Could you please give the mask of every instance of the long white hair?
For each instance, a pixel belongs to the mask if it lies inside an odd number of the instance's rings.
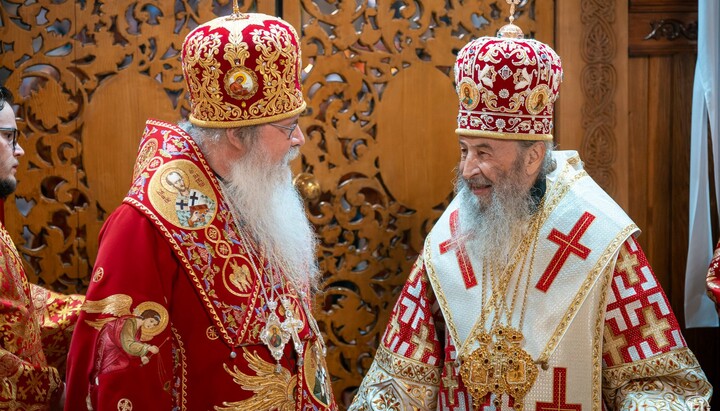
[[[223,177],[223,187],[226,199],[242,221],[238,222],[253,238],[261,248],[263,255],[271,265],[282,270],[293,284],[301,290],[312,290],[317,284],[319,272],[316,260],[316,250],[317,240],[314,230],[307,217],[303,201],[292,182],[292,174],[288,163],[300,153],[297,147],[291,148],[283,160],[277,164],[271,164],[269,154],[261,142],[256,127],[252,128],[239,129],[235,132],[249,150],[245,155],[232,164],[229,175]],[[217,132],[212,130],[213,135],[200,137],[196,140],[203,149],[217,140]]]

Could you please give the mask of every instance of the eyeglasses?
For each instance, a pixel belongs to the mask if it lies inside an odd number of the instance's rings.
[[[9,145],[12,147],[12,151],[14,152],[16,148],[17,144],[17,139],[19,132],[20,131],[16,128],[0,128],[0,132],[4,133],[4,137]]]
[[[280,129],[287,131],[288,135],[288,139],[289,141],[292,137],[293,133],[298,126],[298,123],[294,123],[290,126],[287,126],[275,123],[269,123],[269,125],[273,126]]]

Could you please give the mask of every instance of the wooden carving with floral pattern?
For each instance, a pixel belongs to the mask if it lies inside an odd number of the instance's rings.
[[[347,404],[369,366],[391,310],[425,236],[451,198],[454,168],[459,157],[454,131],[458,105],[451,74],[456,52],[473,37],[494,34],[507,20],[508,9],[503,1],[417,0],[389,1],[259,0],[240,4],[241,10],[280,15],[295,25],[302,38],[303,86],[308,108],[300,123],[307,141],[293,170],[313,176],[318,194],[306,204],[321,241],[318,253],[324,277],[316,302],[317,318],[328,342],[328,362],[337,401]],[[138,143],[146,117],[175,122],[189,113],[178,55],[184,36],[198,24],[231,12],[231,1],[180,0],[52,1],[8,0],[0,11],[0,78],[16,95],[22,135],[18,140],[27,153],[20,159],[18,191],[7,200],[6,224],[25,261],[30,280],[63,292],[83,292],[90,279],[101,224],[128,192]],[[523,0],[516,12],[516,22],[529,35],[552,32],[554,3]]]

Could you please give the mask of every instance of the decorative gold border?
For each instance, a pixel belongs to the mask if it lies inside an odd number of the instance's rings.
[[[434,267],[431,262],[431,237],[429,234],[425,241],[424,247],[424,252],[422,256],[428,279],[431,284],[441,309],[442,310],[446,325],[453,343],[456,348],[460,347],[460,342],[458,333],[452,318],[452,314],[442,288],[438,280]]]
[[[614,267],[608,265],[602,278],[602,283],[600,287],[600,295],[597,307],[594,312],[598,314],[595,323],[593,339],[592,364],[592,407],[593,411],[602,411],[602,363],[603,329],[605,322],[605,318],[607,303],[608,291],[614,272]]]
[[[375,360],[377,364],[389,374],[400,379],[409,381],[437,386],[440,382],[442,369],[441,367],[432,366],[425,363],[395,354],[380,344],[375,355]]]
[[[261,125],[289,118],[301,113],[306,109],[306,103],[304,100],[303,103],[297,108],[291,111],[285,113],[267,117],[247,120],[223,121],[209,121],[197,119],[191,114],[189,114],[188,118],[191,123],[197,126],[211,128],[234,128],[246,126]]]
[[[459,135],[464,135],[476,137],[484,137],[496,139],[511,140],[536,141],[553,141],[553,134],[533,134],[511,133],[506,133],[491,131],[477,130],[473,130],[462,128],[457,128],[455,133]]]
[[[633,379],[654,377],[672,374],[683,369],[700,369],[700,365],[694,355],[687,347],[656,355],[652,357],[630,363],[620,365],[606,368],[603,372],[604,379],[606,384],[606,389],[617,389],[628,381]]]
[[[174,337],[178,344],[179,360],[181,364],[181,385],[180,389],[181,397],[181,411],[187,411],[187,389],[187,366],[184,345],[180,336],[180,335],[173,325],[171,325],[171,330]]]

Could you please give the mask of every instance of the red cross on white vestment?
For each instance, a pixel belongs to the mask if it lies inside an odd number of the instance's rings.
[[[550,263],[541,277],[535,287],[543,292],[547,292],[555,278],[567,260],[571,253],[575,254],[584,260],[589,254],[591,250],[585,246],[579,243],[579,241],[596,217],[586,211],[575,224],[571,231],[566,235],[553,228],[547,238],[560,246],[558,250],[553,257]]]
[[[581,404],[566,404],[566,378],[567,368],[554,368],[553,395],[553,403],[543,402],[536,402],[536,411],[581,411],[582,407]]]
[[[450,216],[450,228],[451,238],[443,242],[439,245],[440,253],[444,254],[454,248],[466,289],[469,289],[477,285],[477,280],[468,255],[463,242],[463,238],[461,238],[457,235],[459,230],[458,213],[459,210],[454,210]]]

